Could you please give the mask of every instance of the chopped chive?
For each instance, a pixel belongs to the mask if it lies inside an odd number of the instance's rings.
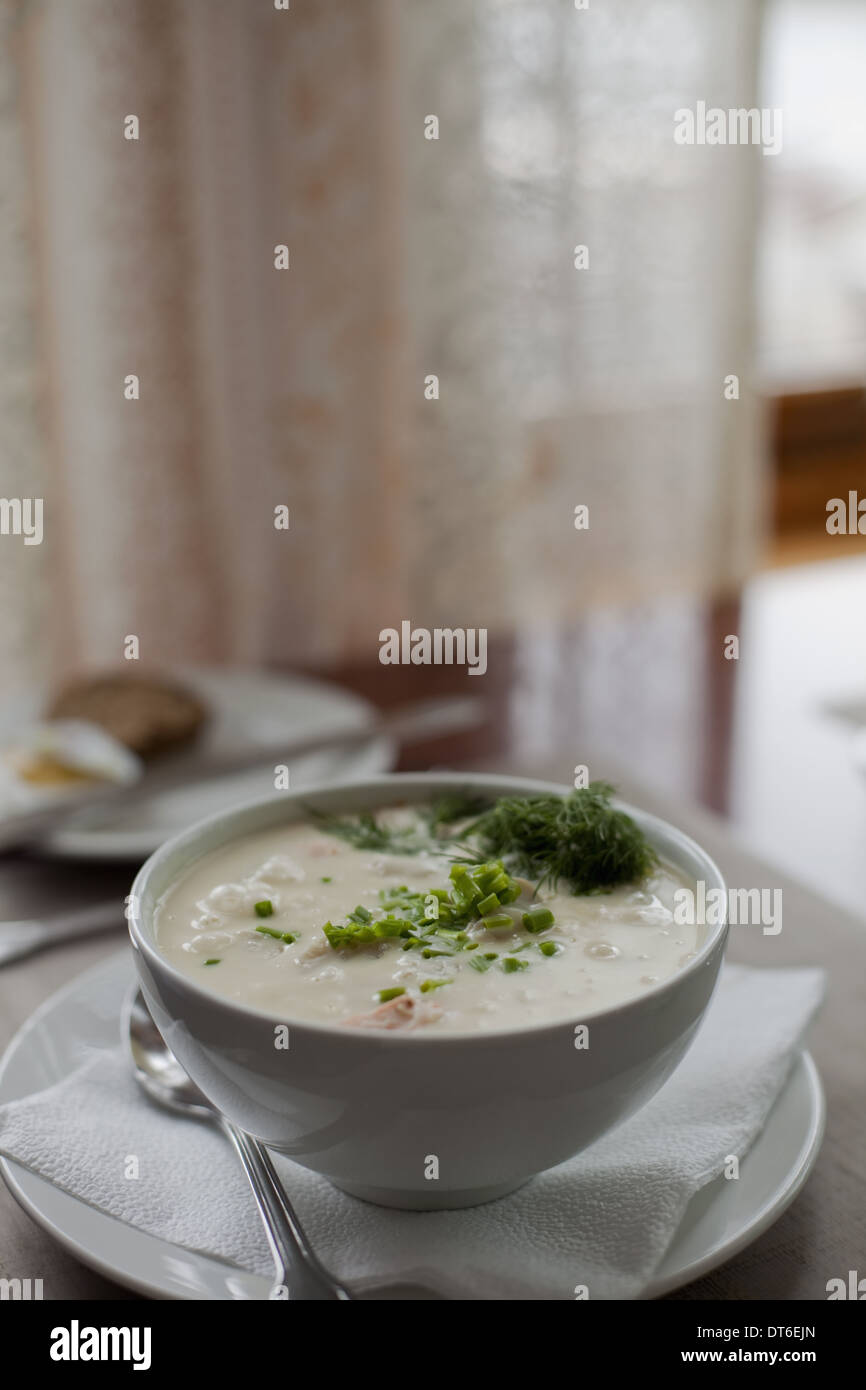
[[[328,883],[332,882],[332,877],[326,875],[321,877],[320,881],[323,883]]]
[[[263,927],[256,927],[256,932],[287,944],[293,944],[297,939],[297,935],[289,932],[283,933],[271,928]]]
[[[426,993],[453,982],[451,979],[443,979],[439,980],[427,980],[421,983],[420,987],[421,993]]]
[[[527,931],[536,934],[545,930],[554,924],[554,913],[548,908],[541,905],[535,905],[522,914],[522,922]]]
[[[478,949],[479,945],[478,941],[474,941],[466,945],[464,949],[467,951],[474,951]]]
[[[205,961],[203,965],[207,966],[215,965],[221,962],[221,958],[212,958]]]
[[[515,925],[513,918],[508,913],[498,913],[493,915],[481,918],[481,924],[486,930],[496,931],[509,928],[513,929]]]
[[[492,892],[479,902],[477,908],[479,915],[484,916],[495,912],[501,906],[500,901],[496,894]]]
[[[491,964],[490,960],[485,956],[476,956],[471,958],[468,962],[469,966],[480,973],[484,972],[490,968]]]
[[[538,949],[543,956],[550,957],[558,954],[560,948],[554,941],[546,940],[538,944]]]
[[[520,960],[513,956],[507,956],[502,959],[501,965],[504,973],[513,973],[520,970],[524,970],[528,968],[528,962],[524,960]]]
[[[422,957],[425,959],[429,959],[437,957],[449,957],[454,955],[454,952],[445,950],[439,950],[427,947],[422,950]]]
[[[273,905],[270,900],[262,900],[254,904],[256,915],[261,918],[267,918],[273,915],[274,911]]]
[[[420,892],[403,885],[379,890],[379,899],[386,914],[384,919],[374,920],[374,914],[360,905],[348,914],[345,924],[326,923],[322,929],[331,947],[335,949],[362,947],[386,937],[420,938],[428,950],[442,942],[461,950],[469,940],[465,928],[478,919],[481,905],[494,910],[519,898],[520,887],[509,875],[500,861],[455,863],[450,869],[451,888]],[[487,920],[494,928],[515,926],[514,920],[507,916],[497,918],[487,913]]]
[[[395,987],[380,990],[377,996],[380,1002],[384,1003],[389,1001],[406,993],[405,987]]]
[[[498,952],[488,952],[484,954],[483,958],[488,961],[492,961],[498,959]]]

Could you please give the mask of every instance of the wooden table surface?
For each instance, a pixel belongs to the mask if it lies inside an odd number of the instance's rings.
[[[863,1053],[866,983],[866,943],[861,923],[755,859],[737,844],[725,824],[707,811],[664,800],[633,784],[618,766],[603,758],[593,764],[593,775],[611,777],[627,798],[667,817],[695,836],[721,865],[732,886],[783,889],[784,923],[780,936],[765,936],[750,926],[732,929],[730,959],[766,966],[823,966],[828,976],[828,999],[812,1030],[810,1045],[825,1084],[828,1106],[827,1134],[815,1171],[801,1194],[777,1223],[746,1250],[712,1274],[670,1296],[682,1299],[824,1299],[828,1279],[866,1268],[866,1206],[863,1171],[866,1113]],[[43,1278],[46,1299],[125,1299],[129,1293],[87,1269],[42,1231],[3,1188],[0,1192],[0,1277]],[[0,861],[0,919],[116,894],[119,902],[129,886],[129,870],[68,866],[17,855]],[[125,931],[119,919],[118,933],[62,948],[0,970],[0,1048],[45,998],[118,947]],[[561,762],[518,764],[487,755],[481,762],[484,769],[564,780]]]

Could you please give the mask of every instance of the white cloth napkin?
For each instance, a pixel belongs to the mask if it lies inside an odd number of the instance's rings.
[[[817,970],[760,970],[728,965],[698,1036],[683,1062],[658,1095],[634,1117],[576,1158],[534,1179],[512,1196],[467,1210],[415,1213],[379,1208],[339,1193],[327,1181],[278,1156],[278,1169],[314,1247],[327,1267],[359,1291],[398,1284],[420,1284],[450,1298],[572,1299],[576,1285],[587,1285],[590,1298],[637,1298],[652,1280],[693,1194],[721,1172],[727,1155],[745,1156],[783,1085],[807,1025],[823,994],[823,974]],[[256,1210],[236,1158],[223,1137],[209,1126],[164,1113],[143,1099],[120,1050],[96,1053],[60,1084],[0,1108],[0,1151],[96,1208],[161,1238],[266,1275],[272,1270]]]

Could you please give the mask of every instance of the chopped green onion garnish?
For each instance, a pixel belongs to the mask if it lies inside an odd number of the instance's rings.
[[[441,987],[449,983],[454,982],[450,979],[442,979],[438,980],[427,980],[421,983],[420,987],[421,993],[426,993]]]
[[[380,1002],[384,1003],[389,1001],[406,993],[405,987],[395,987],[380,990],[377,996]]]
[[[322,876],[320,880],[323,883],[328,883],[332,882],[332,876]]]
[[[408,920],[388,916],[377,921],[344,926],[328,922],[324,924],[323,931],[332,949],[356,948],[386,939],[410,934],[414,924]]]
[[[542,955],[549,957],[553,956],[559,952],[560,948],[554,941],[546,940],[538,944],[538,949]]]
[[[554,924],[554,914],[549,908],[539,905],[535,905],[522,914],[522,922],[527,931],[536,934],[545,930]]]
[[[486,917],[482,917],[481,924],[485,929],[492,931],[496,931],[509,928],[513,929],[515,925],[514,920],[508,913],[499,913]]]
[[[482,973],[490,968],[491,963],[487,956],[474,956],[468,962],[469,966],[479,972]]]
[[[287,944],[292,944],[297,940],[297,936],[292,933],[282,933],[274,929],[263,927],[257,927],[255,932],[271,937],[272,939],[279,940]]]
[[[488,952],[484,954],[483,958],[489,961],[498,959],[498,952]]]
[[[205,961],[203,965],[209,966],[221,963],[221,958],[212,958]]]
[[[528,968],[528,961],[518,959],[513,956],[507,956],[502,959],[501,965],[504,973],[511,973]]]
[[[454,955],[453,951],[435,949],[427,947],[422,950],[422,957],[425,959],[429,959],[442,956],[443,957],[449,957]]]
[[[482,912],[495,927],[514,927],[514,921],[505,915],[500,921],[486,912],[516,900],[521,889],[499,860],[487,863],[455,863],[450,870],[451,890],[435,889],[425,893],[411,890],[405,885],[380,890],[379,897],[386,917],[374,921],[374,913],[360,905],[347,915],[347,921],[342,924],[327,923],[323,928],[329,944],[335,949],[361,946],[395,935],[422,940],[429,950],[442,939],[460,949],[469,941],[464,928],[476,920]]]
[[[262,918],[270,917],[274,912],[273,903],[269,900],[263,900],[258,902],[254,905],[256,915]]]

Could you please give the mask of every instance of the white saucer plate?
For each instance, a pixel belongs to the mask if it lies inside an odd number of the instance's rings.
[[[758,1140],[741,1162],[739,1180],[716,1179],[694,1196],[646,1296],[655,1297],[671,1292],[719,1267],[764,1232],[796,1198],[816,1161],[824,1130],[824,1100],[819,1076],[809,1053],[801,1052]],[[19,1203],[45,1229],[82,1262],[114,1281],[148,1297],[177,1299],[260,1300],[267,1297],[268,1281],[220,1261],[172,1245],[100,1212],[8,1159],[0,1159],[0,1172]],[[0,1105],[57,1083],[76,1068],[90,1050],[115,1044],[121,1005],[134,975],[128,953],[124,952],[99,964],[46,1001],[14,1037],[0,1065]],[[388,1295],[407,1298],[409,1290]],[[436,1297],[417,1290],[415,1296]]]

